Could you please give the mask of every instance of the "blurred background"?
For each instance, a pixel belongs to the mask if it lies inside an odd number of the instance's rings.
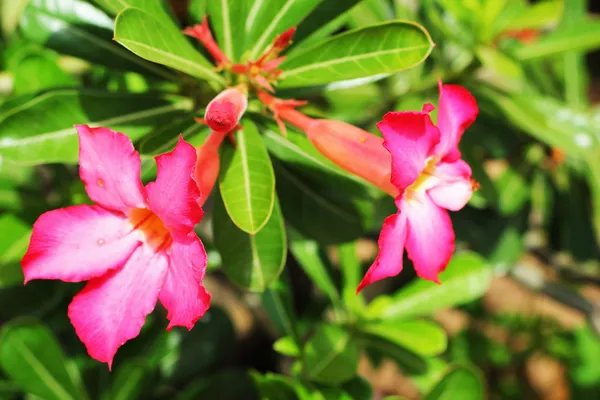
[[[216,92],[209,86],[181,74],[176,82],[168,78],[174,72],[144,61],[111,39],[120,0],[0,0],[2,37],[0,47],[0,396],[7,399],[294,399],[392,399],[600,399],[600,51],[600,1],[583,0],[402,0],[324,1],[327,6],[344,8],[337,17],[322,22],[321,35],[302,38],[316,43],[329,35],[394,19],[417,21],[428,30],[437,46],[422,65],[357,85],[334,85],[284,92],[280,96],[311,99],[304,113],[349,122],[377,134],[375,123],[388,111],[418,109],[426,102],[437,104],[437,79],[466,86],[479,101],[480,115],[461,141],[461,150],[481,187],[465,209],[452,215],[458,251],[440,288],[419,283],[409,267],[399,276],[366,288],[367,306],[353,297],[355,277],[363,273],[377,254],[376,241],[382,219],[393,211],[392,200],[371,198],[349,208],[352,215],[370,206],[370,223],[344,225],[319,207],[325,200],[347,211],[344,198],[319,181],[286,167],[286,159],[271,138],[266,144],[277,168],[277,188],[288,229],[289,247],[283,277],[264,293],[251,293],[232,283],[212,238],[212,199],[206,205],[206,218],[198,229],[210,255],[206,286],[213,296],[213,307],[194,329],[165,332],[164,310],[157,307],[139,336],[119,349],[112,372],[88,356],[67,319],[67,305],[83,285],[38,280],[24,286],[19,262],[28,245],[33,222],[46,210],[90,202],[80,182],[72,145],[60,140],[73,124],[101,121],[132,136],[143,157],[143,181],[154,179],[153,155],[169,150],[181,131],[194,146],[202,143],[209,132],[192,122]],[[210,0],[169,0],[171,16],[181,28],[200,21]],[[315,371],[312,356],[332,349],[330,339],[349,334],[354,341]],[[294,173],[306,187],[324,198],[300,202]],[[303,351],[289,338],[298,335]],[[144,115],[132,121],[122,116]],[[377,318],[377,325],[360,324]]]

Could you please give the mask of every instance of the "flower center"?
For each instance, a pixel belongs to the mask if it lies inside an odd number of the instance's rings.
[[[410,186],[406,188],[404,195],[407,201],[412,201],[414,200],[418,202],[418,197],[433,187],[439,182],[439,178],[434,175],[436,163],[439,161],[437,157],[428,157],[425,162],[425,166],[415,181]]]
[[[151,246],[155,251],[162,250],[169,247],[172,242],[172,237],[169,230],[165,226],[160,218],[155,213],[148,209],[144,208],[135,208],[129,214],[129,220],[136,231],[144,233],[145,242]]]

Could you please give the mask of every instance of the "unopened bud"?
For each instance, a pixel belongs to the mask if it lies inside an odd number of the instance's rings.
[[[201,205],[204,203],[211,192],[218,178],[220,167],[220,162],[218,149],[226,134],[225,132],[212,132],[204,144],[197,148],[197,158],[193,176],[199,189],[201,195],[199,203]]]
[[[287,30],[281,34],[275,39],[274,43],[274,47],[279,50],[282,50],[286,48],[290,43],[295,32],[297,28],[295,27],[294,27]]]
[[[226,133],[234,129],[238,124],[247,107],[248,103],[247,94],[242,92],[242,90],[237,88],[228,88],[216,96],[207,106],[204,121],[213,131]]]
[[[398,190],[391,182],[391,155],[383,145],[383,139],[379,137],[347,123],[333,120],[315,120],[306,127],[305,131],[309,139],[318,150],[326,157],[343,169],[368,181],[394,197],[398,195]]]

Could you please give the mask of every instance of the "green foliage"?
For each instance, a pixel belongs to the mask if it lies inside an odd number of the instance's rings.
[[[598,286],[600,229],[600,108],[595,104],[600,23],[587,11],[591,3],[584,0],[420,0],[191,0],[182,14],[182,0],[0,0],[0,324],[0,399],[271,399],[326,400],[412,397],[417,390],[423,399],[534,398],[528,370],[532,356],[545,355],[567,367],[560,382],[568,382],[572,399],[600,397],[598,309],[578,291],[582,282]],[[158,304],[138,337],[120,348],[111,371],[90,358],[67,318],[68,303],[83,285],[37,280],[24,285],[20,261],[27,248],[34,222],[45,211],[90,202],[77,173],[78,145],[75,123],[106,127],[128,134],[142,158],[142,179],[146,183],[156,177],[155,155],[171,151],[180,136],[198,148],[211,132],[194,120],[221,89],[238,84],[249,86],[249,106],[236,131],[221,144],[218,183],[203,206],[204,218],[197,230],[210,257],[206,281],[213,306],[191,331],[175,328],[167,333],[164,308]],[[375,125],[387,111],[420,110],[424,103],[438,104],[438,81],[462,85],[474,94],[481,112],[461,141],[460,150],[481,187],[462,211],[451,213],[458,249],[437,284],[414,277],[411,260],[405,259],[402,274],[355,292],[375,256],[377,236],[385,217],[397,211],[392,198],[363,179],[345,171],[322,154],[299,128],[289,125],[284,133],[258,98],[250,76],[215,67],[213,56],[197,39],[182,35],[184,27],[199,23],[206,14],[216,42],[232,63],[256,62],[277,36],[291,28],[298,28],[272,81],[276,98],[309,100],[300,111],[312,118],[342,120],[378,135]],[[498,287],[512,279],[585,315],[590,324],[569,329],[510,304],[517,289],[498,294]],[[360,374],[370,367],[388,372],[392,362],[410,382],[410,390],[383,384]],[[494,305],[499,296],[511,314]],[[536,267],[523,273],[534,258]]]

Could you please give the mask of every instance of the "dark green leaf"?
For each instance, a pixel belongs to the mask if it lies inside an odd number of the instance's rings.
[[[275,178],[270,159],[261,137],[254,123],[247,119],[243,123],[243,129],[238,130],[235,134],[236,147],[224,147],[222,154],[222,164],[219,176],[219,187],[227,212],[236,226],[243,231],[254,235],[263,228],[272,214],[275,201]]]
[[[365,306],[364,298],[362,294],[356,292],[362,276],[362,268],[361,263],[357,255],[357,249],[356,242],[344,243],[338,247],[339,266],[342,274],[343,281],[342,294],[343,302],[348,309],[355,312],[360,312]]]
[[[304,361],[307,374],[315,381],[334,385],[345,382],[355,376],[357,372],[359,353],[358,347],[348,332],[339,326],[320,324],[313,335],[306,344]]]
[[[173,101],[161,96],[122,94],[70,89],[46,92],[23,104],[0,114],[0,154],[5,161],[28,165],[57,162],[76,163],[78,155],[78,142],[74,124],[88,124],[94,126],[102,126],[126,133],[131,138],[135,140],[150,132],[161,123],[167,123],[178,117],[182,117],[191,107],[191,103],[184,99]]]
[[[65,367],[66,358],[56,339],[47,327],[31,320],[16,320],[3,326],[0,336],[0,364],[5,373],[26,392],[39,396],[44,399],[68,400],[86,398],[79,391],[76,384]]]
[[[62,53],[72,55],[99,64],[118,69],[148,72],[171,80],[172,76],[166,71],[133,55],[113,41],[113,21],[105,14],[88,3],[80,0],[31,0],[26,8],[21,21],[21,30],[26,38]]]
[[[371,400],[373,397],[373,391],[371,385],[367,379],[358,376],[343,384],[344,391],[350,395],[352,399],[357,400]]]
[[[240,286],[250,291],[261,292],[265,291],[268,287],[282,272],[286,257],[287,249],[286,235],[278,202],[276,198],[273,210],[269,219],[262,229],[254,235],[249,234],[239,229],[232,221],[226,211],[220,195],[214,206],[213,218],[214,244],[221,254],[223,265],[223,269],[230,279]]]
[[[381,296],[375,299],[369,306],[366,313],[370,318],[385,319],[404,319],[410,317],[430,314],[437,310],[462,304],[475,300],[486,292],[491,282],[493,272],[482,257],[474,253],[464,252],[455,255],[448,265],[445,271],[440,274],[441,285],[421,279],[415,281],[391,296]]]
[[[299,43],[324,25],[336,18],[350,9],[361,0],[337,0],[335,1],[323,1],[300,23],[294,36],[294,41]]]
[[[260,400],[258,389],[249,375],[245,371],[231,370],[226,370],[204,378],[194,381],[177,396],[174,400],[220,399],[218,400],[237,400],[241,399],[248,400]]]
[[[294,382],[289,377],[272,373],[266,373],[264,376],[257,373],[252,374],[252,375],[259,389],[263,399],[276,400],[300,400],[295,389],[294,384],[298,385],[298,383]]]
[[[283,72],[280,77],[281,81],[280,87],[296,87],[309,86],[382,74],[387,74],[407,69],[417,65],[424,61],[432,50],[434,45],[427,31],[418,24],[400,21],[395,21],[367,27],[343,33],[317,45],[292,54],[281,66]]]
[[[108,397],[109,400],[130,400],[139,399],[145,385],[148,381],[150,369],[143,360],[131,359],[122,364],[116,369],[115,373]]]
[[[137,55],[145,59],[186,73],[197,78],[204,79],[223,85],[225,81],[223,77],[215,72],[214,68],[201,53],[197,51],[171,21],[163,21],[148,13],[136,8],[127,8],[120,12],[116,18],[114,35],[116,40],[125,47]]]
[[[319,245],[317,242],[304,238],[298,233],[291,231],[291,242],[290,249],[295,258],[306,274],[310,277],[314,284],[328,296],[334,305],[339,304],[340,300],[339,294],[326,266],[321,259]]]
[[[428,400],[451,399],[465,399],[474,400],[485,399],[485,392],[481,376],[479,372],[470,367],[457,366],[448,372],[441,382],[423,399]]]

